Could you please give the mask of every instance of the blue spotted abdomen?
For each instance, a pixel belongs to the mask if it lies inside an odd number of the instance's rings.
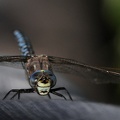
[[[30,55],[34,55],[34,50],[33,52],[32,46],[30,42],[27,37],[22,34],[23,33],[18,30],[15,30],[14,33],[15,37],[17,38],[18,44],[19,47],[22,55],[25,56]]]

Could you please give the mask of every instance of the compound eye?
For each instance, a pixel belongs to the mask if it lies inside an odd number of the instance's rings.
[[[49,74],[49,76],[53,76],[53,74]]]

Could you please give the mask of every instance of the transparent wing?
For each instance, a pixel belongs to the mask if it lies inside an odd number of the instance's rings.
[[[24,69],[23,68],[21,64],[21,62],[27,63],[26,62],[28,58],[29,60],[30,56],[0,56],[0,66],[4,66],[16,68],[20,69]]]
[[[0,62],[0,66],[10,67],[18,69],[23,69],[23,67],[21,63],[22,62]]]
[[[78,75],[83,78],[87,80],[89,80],[96,83],[120,83],[120,73],[115,72],[106,70],[104,69],[99,68],[91,66],[84,64],[82,64],[82,63],[75,60],[64,58],[56,57],[52,56],[48,56],[48,58],[52,65],[55,71],[58,72],[69,73]]]

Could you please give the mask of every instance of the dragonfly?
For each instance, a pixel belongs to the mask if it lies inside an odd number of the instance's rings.
[[[67,100],[67,98],[62,94],[58,91],[64,90],[67,94],[70,100],[73,100],[72,97],[69,92],[65,87],[61,87],[55,88],[56,82],[57,84],[57,79],[54,73],[55,72],[65,73],[70,74],[70,73],[73,74],[79,75],[79,76],[84,78],[85,79],[95,83],[120,83],[120,73],[118,72],[111,71],[92,66],[85,64],[73,59],[59,57],[46,55],[45,54],[37,55],[36,55],[34,51],[31,43],[28,37],[19,30],[15,30],[14,29],[13,34],[18,43],[19,48],[21,53],[21,55],[7,56],[0,56],[0,65],[12,65],[10,66],[18,65],[16,66],[21,65],[24,70],[27,77],[27,80],[30,86],[30,88],[22,89],[13,89],[8,92],[4,97],[3,100],[5,100],[10,94],[12,92],[14,93],[12,97],[9,99],[13,99],[17,96],[18,99],[20,99],[21,92],[22,93],[36,93],[41,96],[45,96],[46,94],[51,100],[51,95],[49,94],[53,94]]]

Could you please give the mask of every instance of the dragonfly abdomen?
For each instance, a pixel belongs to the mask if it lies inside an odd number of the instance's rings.
[[[30,42],[27,37],[24,36],[19,30],[15,30],[14,33],[15,37],[17,38],[18,44],[19,47],[22,55],[25,56],[30,55],[34,55],[34,50],[33,52],[32,46]]]

